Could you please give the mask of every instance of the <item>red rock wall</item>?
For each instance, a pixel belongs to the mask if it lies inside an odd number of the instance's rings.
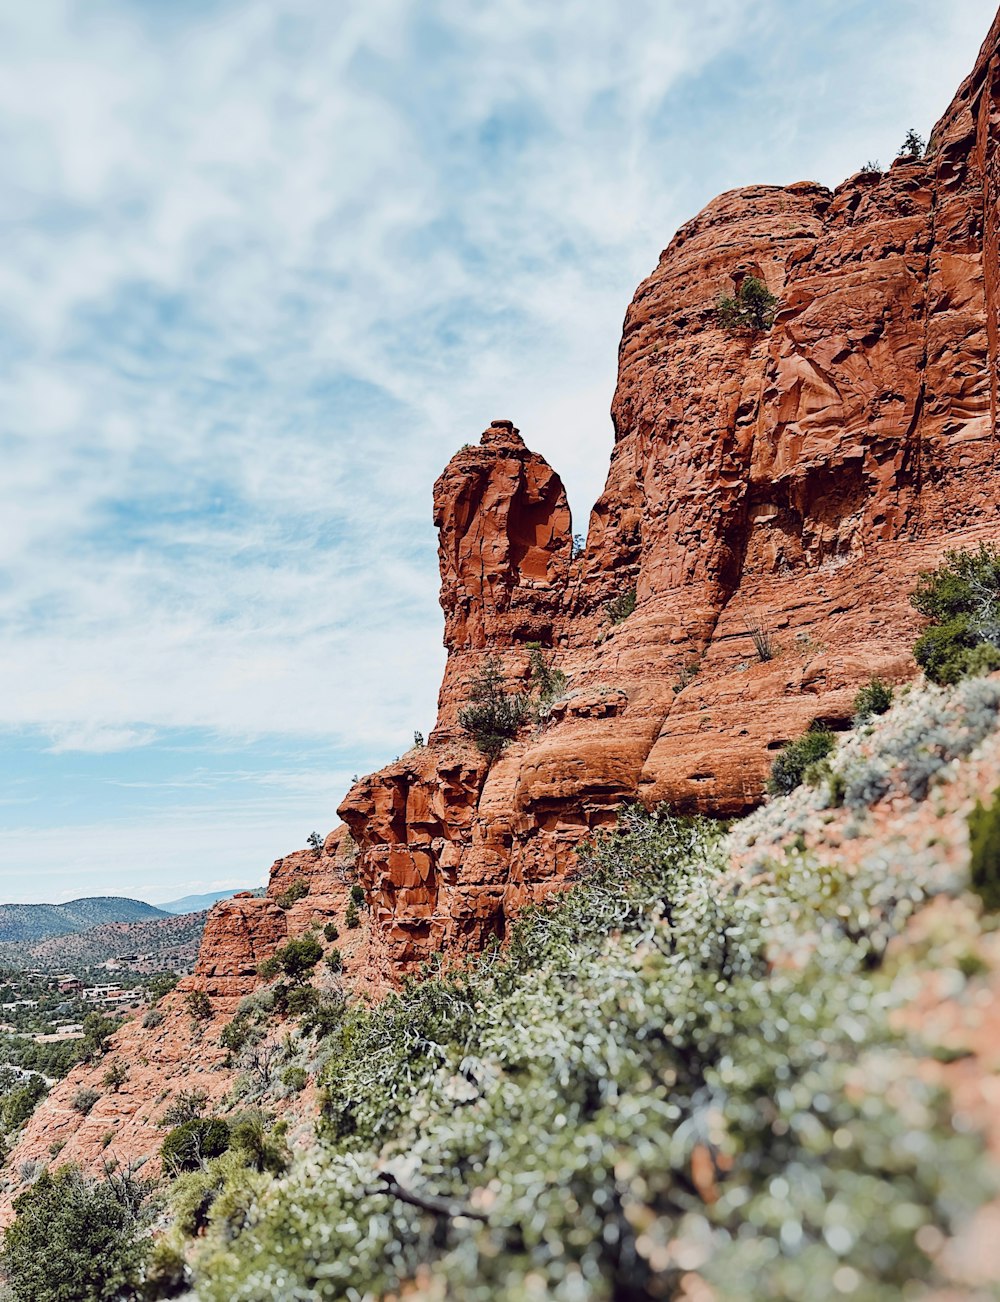
[[[413,967],[432,952],[475,948],[504,931],[514,910],[567,880],[578,842],[629,797],[728,815],[758,803],[774,751],[817,719],[845,726],[856,689],[874,674],[900,680],[916,672],[909,651],[920,623],[907,601],[918,570],[935,563],[945,548],[998,537],[997,402],[1000,325],[1000,255],[998,251],[1000,17],[973,71],[936,129],[926,158],[851,177],[833,192],[813,183],[750,187],[723,195],[678,231],[626,314],[612,414],[616,436],[606,488],[592,512],[585,556],[571,559],[569,514],[558,478],[539,456],[529,453],[509,421],[494,422],[477,446],[457,452],[435,487],[448,661],[430,744],[356,785],[339,810],[362,849],[358,868],[370,897],[387,975]],[[527,682],[529,641],[542,644],[569,677],[567,698],[488,767],[457,727],[457,714],[487,653],[501,658],[512,691]],[[781,302],[774,327],[757,337],[728,334],[716,324],[715,303],[748,273],[761,277]],[[604,605],[634,585],[638,607],[626,621],[611,626]],[[761,663],[749,632],[754,625],[767,630],[777,655]]]

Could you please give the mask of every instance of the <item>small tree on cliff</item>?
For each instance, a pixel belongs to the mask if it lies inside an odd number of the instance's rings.
[[[899,151],[898,157],[910,160],[917,160],[922,159],[926,151],[926,141],[911,127],[907,132],[904,142]]]
[[[471,680],[468,704],[459,712],[459,725],[473,740],[477,748],[492,763],[515,735],[529,714],[530,702],[523,694],[510,694],[505,689],[503,671],[498,658],[491,656],[486,659],[480,672]]]
[[[724,295],[719,299],[716,310],[716,316],[720,326],[731,333],[758,333],[770,329],[773,324],[778,300],[768,289],[762,280],[753,276],[745,276],[734,295]]]

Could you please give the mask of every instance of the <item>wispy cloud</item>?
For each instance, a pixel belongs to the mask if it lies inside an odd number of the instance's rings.
[[[719,190],[750,180],[838,179],[872,155],[886,159],[911,122],[925,132],[968,67],[993,12],[991,0],[886,0],[886,4],[649,0],[464,3],[460,0],[370,0],[334,5],[302,0],[158,4],[152,0],[46,0],[0,13],[0,144],[6,161],[0,199],[0,515],[0,727],[34,730],[59,752],[134,748],[139,770],[173,728],[195,728],[224,737],[296,736],[366,753],[398,750],[431,723],[442,656],[430,487],[451,452],[497,416],[511,416],[565,476],[581,529],[606,469],[617,336],[627,299],[677,225]]]

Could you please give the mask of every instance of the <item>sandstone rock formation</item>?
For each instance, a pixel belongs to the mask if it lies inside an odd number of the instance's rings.
[[[741,813],[759,801],[774,752],[816,719],[846,727],[854,692],[875,673],[899,681],[916,671],[909,652],[919,624],[907,601],[918,570],[935,563],[945,548],[1000,537],[997,394],[1000,359],[1000,252],[998,246],[1000,19],[996,20],[972,74],[933,133],[926,157],[855,175],[832,192],[815,183],[751,187],[724,194],[678,232],[627,311],[613,409],[615,444],[606,488],[592,512],[585,553],[573,559],[569,511],[556,473],[526,448],[510,421],[494,421],[477,446],[457,452],[435,487],[448,661],[430,743],[356,785],[339,810],[361,848],[359,870],[370,897],[387,973],[409,969],[435,951],[474,948],[503,933],[511,913],[572,874],[575,845],[629,797],[722,814]],[[542,646],[569,679],[565,699],[488,767],[458,726],[458,712],[487,654],[501,659],[511,691],[527,686],[530,643]],[[774,328],[753,336],[720,329],[714,305],[749,275],[760,277],[780,301]],[[611,625],[605,606],[635,588],[636,611]],[[773,659],[757,654],[752,630],[773,646]]]

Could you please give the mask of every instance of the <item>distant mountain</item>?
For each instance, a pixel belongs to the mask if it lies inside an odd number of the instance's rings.
[[[79,932],[108,923],[129,923],[166,917],[165,911],[139,900],[121,897],[85,897],[59,905],[49,904],[0,904],[0,943],[8,942],[27,943],[50,937]]]
[[[240,892],[252,889],[252,893],[257,896],[263,896],[265,887],[254,888],[240,887],[225,891],[211,893],[187,895],[176,900],[161,904],[157,907],[167,913],[176,915],[194,912],[211,908],[218,901],[228,899]]]
[[[0,965],[21,968],[36,968],[49,971],[75,970],[126,954],[136,954],[143,960],[136,970],[151,971],[186,967],[195,961],[207,914],[205,910],[183,915],[164,914],[135,922],[110,922],[82,931],[50,937],[31,943],[0,943]]]

